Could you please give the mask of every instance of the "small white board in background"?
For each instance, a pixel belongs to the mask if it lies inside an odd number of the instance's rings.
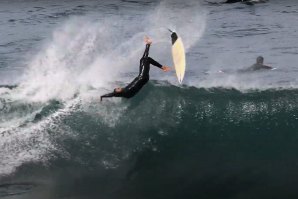
[[[173,61],[175,68],[176,74],[179,82],[181,85],[185,74],[186,65],[185,54],[184,46],[182,41],[180,37],[174,32],[173,31],[171,35],[172,41],[172,53]]]
[[[205,71],[204,73],[209,75],[212,74],[221,74],[225,73],[225,72],[221,70],[216,70],[218,71]]]

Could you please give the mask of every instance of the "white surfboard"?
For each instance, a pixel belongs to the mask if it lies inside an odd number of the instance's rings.
[[[179,82],[181,85],[185,74],[186,65],[185,54],[184,46],[182,41],[180,37],[174,32],[173,31],[171,35],[172,41],[172,53],[173,61],[175,68],[176,74]]]

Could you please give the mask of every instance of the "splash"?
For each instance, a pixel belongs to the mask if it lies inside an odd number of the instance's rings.
[[[184,39],[186,51],[198,41],[204,32],[206,13],[200,7],[199,3],[193,2],[186,2],[182,4],[178,2],[164,1],[144,15],[141,22],[136,17],[127,21],[125,18],[116,16],[95,21],[87,17],[76,17],[65,22],[62,26],[57,28],[41,50],[31,62],[29,65],[20,87],[22,98],[27,98],[34,101],[46,101],[52,99],[57,99],[66,100],[81,92],[85,92],[88,88],[93,87],[104,89],[109,89],[114,86],[118,82],[127,83],[133,76],[124,74],[137,74],[137,69],[138,61],[143,49],[143,36],[148,35],[153,38],[154,43],[152,53],[155,58],[161,62],[171,64],[169,31],[168,33],[167,28],[171,28],[179,32],[179,35]]]

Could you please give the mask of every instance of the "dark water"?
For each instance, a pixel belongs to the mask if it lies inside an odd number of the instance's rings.
[[[119,104],[108,102],[102,104],[97,101],[90,102],[84,109],[80,108],[83,104],[78,104],[68,115],[52,120],[52,124],[42,130],[47,132],[48,138],[59,150],[45,153],[48,159],[45,163],[30,161],[21,165],[14,174],[2,178],[3,182],[11,183],[0,187],[3,196],[12,189],[14,193],[27,192],[19,197],[30,198],[174,198],[278,198],[283,197],[292,198],[297,197],[296,185],[297,177],[297,135],[296,130],[298,123],[297,90],[279,90],[255,91],[248,93],[244,93],[231,89],[215,89],[207,90],[190,87],[181,88],[169,85],[163,86],[150,83],[142,93],[131,100],[126,100]],[[117,110],[125,108],[114,122],[105,121],[99,116],[93,115],[94,109],[101,109],[104,105],[108,110],[118,106]],[[63,104],[56,101],[49,104],[32,123],[37,123],[49,114],[63,108]],[[25,142],[31,146],[43,144],[37,139]],[[57,136],[62,131],[67,131],[77,135],[61,134]],[[8,137],[11,132],[4,132],[2,137]],[[23,188],[19,188],[18,183],[24,183]]]
[[[17,199],[78,199],[101,198],[105,199],[140,198],[162,198],[250,199],[297,198],[298,172],[298,109],[296,33],[298,8],[295,1],[276,1],[250,6],[243,4],[223,5],[204,2],[152,1],[25,1],[0,2],[0,115],[0,198]],[[153,39],[151,55],[163,63],[171,63],[168,27],[173,28],[179,32],[187,48],[187,73],[183,84],[178,86],[174,72],[162,74],[157,69],[151,68],[151,81],[132,99],[110,99],[100,102],[100,95],[111,90],[115,85],[124,85],[135,76],[139,57],[143,50],[142,36],[148,33]],[[242,74],[234,73],[237,69],[249,66],[260,53],[266,62],[278,70]],[[220,68],[232,72],[224,74],[216,73]]]

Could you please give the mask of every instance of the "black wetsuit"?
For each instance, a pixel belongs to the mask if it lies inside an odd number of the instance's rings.
[[[228,0],[224,3],[231,3],[242,2],[244,0]]]
[[[102,101],[102,98],[115,97],[122,97],[129,98],[133,97],[136,93],[138,93],[141,88],[149,81],[149,77],[150,65],[151,64],[160,68],[163,66],[149,56],[148,58],[149,52],[150,44],[147,44],[142,58],[140,59],[139,74],[132,82],[125,87],[123,88],[122,92],[114,92],[106,94],[100,97]]]
[[[255,64],[249,67],[250,68],[242,69],[238,70],[238,72],[251,72],[261,70],[268,70],[272,69],[272,67],[264,65],[264,64],[259,63],[255,63]]]
[[[252,72],[253,71],[264,69],[272,69],[272,67],[264,65],[264,64],[257,63],[253,65],[249,68]]]

